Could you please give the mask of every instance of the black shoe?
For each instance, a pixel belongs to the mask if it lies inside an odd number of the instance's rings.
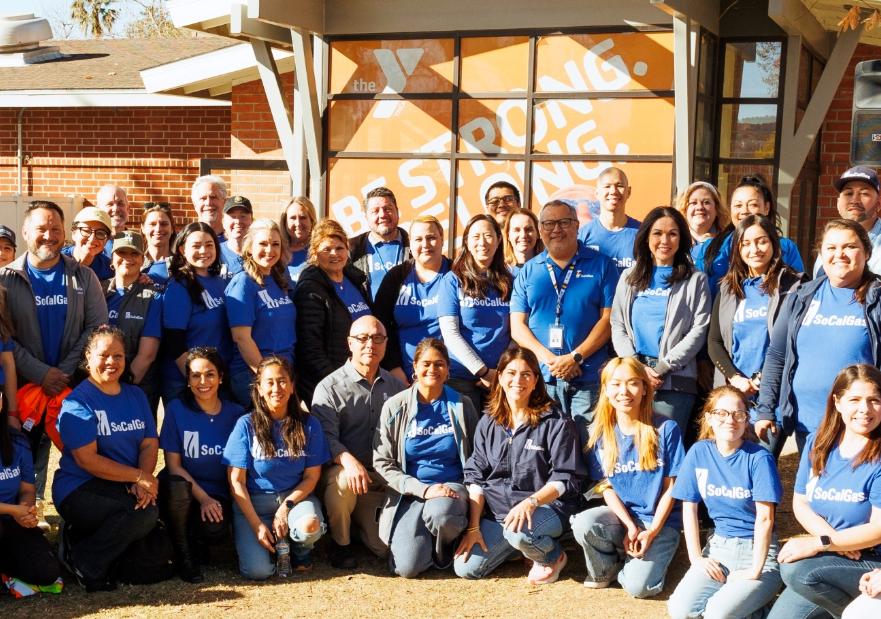
[[[190,583],[200,583],[204,581],[204,577],[198,564],[194,563],[191,559],[191,561],[183,561],[178,564],[178,573],[181,580]]]
[[[330,540],[327,550],[327,555],[332,568],[350,570],[357,568],[357,562],[351,553],[351,545],[342,546]]]

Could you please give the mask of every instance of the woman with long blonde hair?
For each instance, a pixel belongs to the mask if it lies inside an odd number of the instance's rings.
[[[601,375],[600,395],[586,447],[589,479],[599,483],[605,505],[583,511],[573,519],[572,528],[576,541],[583,547],[588,574],[583,586],[596,589],[608,587],[615,578],[629,594],[638,598],[653,597],[663,589],[666,570],[678,547],[681,527],[681,513],[672,496],[672,486],[684,455],[680,430],[674,421],[652,414],[654,388],[644,365],[631,356],[609,360]]]

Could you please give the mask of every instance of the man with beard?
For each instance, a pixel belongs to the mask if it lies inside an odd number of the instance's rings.
[[[63,211],[57,204],[48,201],[33,201],[25,212],[22,235],[27,245],[27,252],[0,270],[0,285],[6,290],[8,311],[14,330],[14,356],[20,387],[28,383],[39,385],[46,396],[55,397],[73,385],[73,374],[79,365],[86,340],[93,329],[108,320],[108,312],[101,286],[94,272],[71,257],[60,255],[65,236]],[[44,431],[47,421],[45,417],[36,422],[30,417],[21,428],[30,440],[35,466],[38,509],[42,507],[50,445]]]
[[[367,274],[371,297],[375,299],[381,283],[386,274],[394,267],[411,258],[407,232],[398,227],[399,213],[395,197],[392,191],[385,187],[378,187],[368,193],[364,202],[364,208],[369,230],[349,240],[350,261],[356,267]]]

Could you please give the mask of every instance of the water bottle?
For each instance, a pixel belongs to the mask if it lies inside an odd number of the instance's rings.
[[[282,538],[277,542],[275,546],[277,566],[277,575],[282,578],[288,578],[291,574],[291,568],[290,547],[288,542]]]

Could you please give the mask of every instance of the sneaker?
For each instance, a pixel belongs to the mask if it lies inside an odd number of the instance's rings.
[[[47,533],[51,530],[51,526],[48,522],[45,517],[45,502],[42,500],[37,500],[35,506],[36,515],[38,522],[37,527],[45,533]]]
[[[342,546],[330,539],[327,549],[327,555],[331,566],[337,569],[354,570],[357,566],[357,562],[351,553],[351,545]]]
[[[567,555],[563,550],[557,560],[552,564],[545,564],[534,562],[528,574],[528,583],[535,585],[540,585],[549,584],[557,581],[562,570],[567,563]]]
[[[591,580],[589,577],[584,580],[583,585],[585,588],[592,589],[604,589],[609,587],[613,581],[612,580],[596,581]]]
[[[310,552],[302,555],[292,554],[290,557],[292,570],[298,572],[305,572],[311,570],[313,566],[313,560]]]

